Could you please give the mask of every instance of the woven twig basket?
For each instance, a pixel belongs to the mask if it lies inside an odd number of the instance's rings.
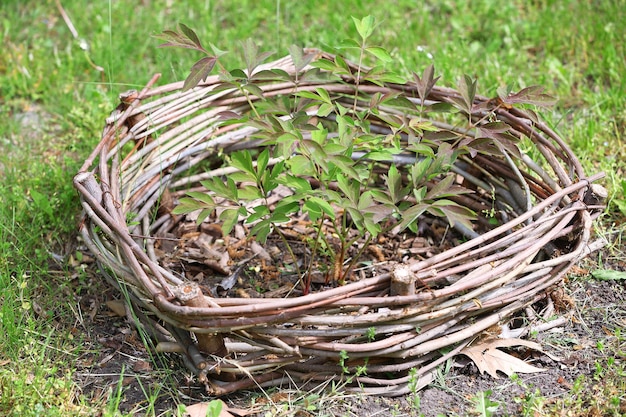
[[[478,226],[473,230],[457,230],[465,242],[430,257],[405,259],[398,269],[311,294],[287,298],[217,298],[202,293],[187,278],[162,266],[154,248],[180,217],[159,210],[167,196],[176,199],[208,176],[225,174],[220,169],[206,172],[193,168],[213,155],[256,144],[249,139],[253,128],[240,126],[221,127],[220,114],[226,111],[246,112],[249,108],[245,97],[232,90],[212,91],[221,83],[215,76],[193,89],[182,93],[182,82],[154,88],[155,76],[143,91],[124,94],[120,105],[107,120],[102,139],[75,179],[85,213],[80,229],[86,245],[97,258],[106,277],[126,295],[140,326],[158,340],[157,349],[180,352],[185,362],[211,394],[220,395],[241,389],[284,384],[344,380],[362,366],[367,370],[348,381],[370,394],[400,395],[409,391],[409,382],[418,376],[418,389],[428,383],[435,367],[458,353],[481,333],[493,326],[506,324],[517,312],[531,320],[534,306],[550,304],[550,291],[574,263],[602,245],[589,239],[593,219],[601,212],[601,189],[590,184],[602,176],[586,177],[576,156],[553,130],[525,111],[500,105],[483,97],[476,97],[472,120],[505,121],[513,135],[528,144],[526,153],[514,162],[511,158],[478,155],[464,158],[453,168],[460,182],[470,182],[474,193],[458,202],[480,213],[495,206],[501,219],[501,226]],[[359,85],[361,92],[398,93],[420,104],[415,84]],[[316,83],[269,83],[259,85],[265,94],[292,94],[297,90],[314,90]],[[348,78],[323,85],[336,101],[354,92],[355,87]],[[434,87],[424,104],[449,103],[461,96],[455,90]],[[288,58],[267,65],[293,74],[295,70]],[[385,125],[381,118],[370,122],[384,133]]]

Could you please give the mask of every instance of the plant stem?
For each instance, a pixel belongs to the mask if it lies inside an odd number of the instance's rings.
[[[310,289],[311,281],[312,281],[311,274],[314,259],[317,253],[319,241],[321,237],[321,232],[325,215],[323,214],[319,221],[319,224],[317,228],[317,233],[314,244],[311,256],[307,270],[306,287]]]
[[[302,277],[302,273],[298,264],[297,260],[293,251],[284,234],[280,230],[280,229],[274,226],[274,230],[276,231],[283,242],[293,261],[303,293],[303,295],[307,295],[309,292],[309,288],[306,287]]]
[[[366,40],[363,38],[360,50],[359,58],[359,62],[357,68],[357,73],[355,81],[355,89],[353,107],[353,111],[356,116],[357,109],[358,96],[360,81],[360,77],[364,52],[366,44]]]
[[[365,242],[356,255],[352,259],[347,267],[343,272],[341,279],[344,283],[350,272],[354,267],[363,254],[365,250],[369,245],[373,237],[372,234],[368,233],[368,236]],[[351,241],[349,246],[357,239]]]

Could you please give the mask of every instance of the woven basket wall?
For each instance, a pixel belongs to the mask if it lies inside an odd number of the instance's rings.
[[[461,158],[453,168],[459,183],[470,183],[473,193],[459,202],[479,213],[495,208],[501,224],[492,226],[486,221],[478,222],[473,230],[451,230],[459,244],[434,255],[400,259],[396,269],[306,295],[280,298],[223,298],[211,296],[181,274],[163,266],[157,253],[166,235],[182,218],[162,209],[173,200],[173,204],[190,189],[198,190],[200,179],[207,179],[206,168],[197,168],[218,153],[258,146],[250,137],[254,129],[240,126],[222,127],[220,115],[225,111],[248,112],[246,99],[233,90],[212,91],[221,84],[215,76],[193,89],[182,93],[182,82],[153,88],[156,76],[143,91],[123,94],[122,103],[107,120],[102,139],[75,179],[85,213],[81,228],[82,238],[98,260],[106,279],[122,291],[144,329],[158,341],[157,349],[178,352],[211,394],[219,395],[256,386],[272,386],[293,382],[300,384],[331,380],[344,381],[362,365],[368,370],[351,381],[359,390],[378,395],[400,395],[409,391],[409,369],[416,368],[420,388],[428,383],[436,366],[456,355],[484,331],[507,324],[513,316],[530,320],[529,308],[539,316],[550,302],[550,292],[572,265],[602,244],[591,240],[592,221],[601,211],[601,192],[590,183],[601,176],[587,177],[566,143],[544,123],[525,111],[500,105],[483,97],[476,97],[472,120],[504,121],[524,144],[527,152],[517,159],[482,155]],[[415,84],[398,85],[360,85],[361,92],[399,93],[419,104]],[[449,103],[461,94],[451,89],[434,87],[424,104]],[[355,88],[348,78],[324,85],[334,99],[341,100]],[[283,83],[266,83],[259,86],[267,94],[293,94],[295,86]],[[288,58],[267,65],[294,74],[294,68]],[[412,288],[404,292],[391,289],[397,283],[407,281]],[[296,89],[312,90],[316,84],[301,82]],[[371,121],[385,132],[383,121]],[[210,175],[226,173],[217,168]]]

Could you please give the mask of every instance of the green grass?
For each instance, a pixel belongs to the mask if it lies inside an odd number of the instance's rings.
[[[381,24],[373,39],[392,53],[399,73],[421,72],[431,61],[446,85],[453,85],[464,72],[479,78],[479,92],[492,96],[499,86],[513,84],[516,89],[539,83],[560,100],[554,111],[544,111],[543,115],[568,140],[589,172],[605,171],[612,204],[602,226],[609,234],[621,235],[620,225],[626,213],[624,135],[626,121],[625,90],[626,2],[622,0],[520,1],[373,1],[357,0],[341,2],[268,0],[171,2],[162,0],[100,2],[62,1],[79,35],[90,48],[84,51],[65,25],[53,0],[24,2],[7,0],[0,10],[0,29],[3,48],[0,59],[0,319],[0,415],[50,415],[92,415],[99,410],[115,415],[110,404],[89,404],[81,398],[73,381],[74,361],[82,352],[81,338],[73,335],[75,303],[86,284],[71,274],[71,267],[64,263],[73,252],[72,238],[79,211],[79,201],[71,185],[71,179],[99,138],[104,119],[116,105],[119,92],[140,87],[157,71],[163,74],[160,84],[183,79],[197,55],[191,52],[157,48],[159,42],[150,36],[182,22],[195,29],[205,44],[211,42],[222,49],[237,51],[239,41],[252,37],[264,48],[283,56],[290,44],[326,48],[344,38],[357,36],[349,16],[362,17],[372,13]],[[31,110],[42,118],[40,129],[33,133],[23,125],[19,116]],[[228,68],[242,63],[238,53],[227,54],[223,60]]]

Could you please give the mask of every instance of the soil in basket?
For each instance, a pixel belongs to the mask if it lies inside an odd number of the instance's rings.
[[[307,218],[294,219],[288,223],[280,225],[280,234],[272,233],[265,244],[261,245],[249,237],[246,229],[240,224],[236,225],[234,232],[227,236],[223,235],[220,225],[204,223],[199,226],[192,220],[183,218],[174,229],[155,245],[161,265],[201,285],[204,294],[215,297],[270,298],[293,297],[303,295],[303,285],[299,277],[309,278],[306,270],[310,271],[310,292],[317,292],[342,284],[390,272],[395,264],[425,259],[459,244],[459,238],[442,220],[424,217],[419,226],[419,236],[409,232],[381,234],[369,243],[364,239],[356,239],[358,231],[352,229],[346,240],[356,242],[348,248],[345,258],[338,260],[341,245],[330,224],[322,228],[330,247],[316,247],[312,243],[316,237],[316,230]]]

